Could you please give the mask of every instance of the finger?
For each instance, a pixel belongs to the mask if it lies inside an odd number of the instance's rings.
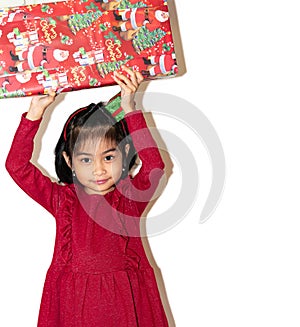
[[[46,107],[50,105],[50,104],[54,102],[56,96],[56,92],[54,90],[50,89],[49,91],[48,89],[48,94],[44,96],[43,95],[40,99],[42,105]]]
[[[114,75],[125,83],[125,84],[129,84],[130,82],[130,78],[129,78],[124,74],[121,73],[117,71],[116,72],[115,70]]]
[[[57,94],[56,93],[53,89],[50,89],[48,92],[48,96],[52,98],[55,98]]]
[[[128,77],[123,74],[121,74],[117,72],[115,72],[114,77],[117,82],[120,86],[121,87],[125,90],[126,89],[128,91],[135,92],[138,85],[134,85],[134,84]]]
[[[134,73],[132,69],[124,65],[123,66],[122,64],[121,69],[127,73],[132,76]]]
[[[126,85],[121,79],[121,74],[120,74],[116,72],[114,72],[114,75],[113,73],[112,77],[118,85],[122,88],[126,86]]]
[[[138,71],[136,73],[136,78],[139,85],[144,79],[143,75]]]
[[[54,102],[56,95],[54,91],[54,94],[49,95],[51,94],[49,94],[46,100],[47,100],[48,105],[52,103],[53,102]]]
[[[121,90],[121,95],[124,95],[124,93],[130,93],[135,92],[133,91],[129,88],[128,87],[125,83],[120,80],[117,76],[113,75],[112,76],[116,83],[120,86]]]
[[[40,96],[33,96],[31,100],[31,104],[33,105],[39,102],[37,101],[40,101]]]
[[[138,87],[139,83],[137,79],[136,73],[137,72],[128,67],[124,65],[121,66],[121,67],[123,71],[125,71],[129,76],[131,81],[135,87]]]

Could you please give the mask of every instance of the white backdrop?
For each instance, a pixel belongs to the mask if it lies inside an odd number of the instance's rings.
[[[181,97],[201,110],[215,128],[223,145],[226,159],[226,184],[221,201],[213,215],[203,224],[199,224],[199,218],[210,187],[212,172],[205,146],[189,130],[162,116],[155,117],[158,128],[165,128],[176,133],[190,148],[198,164],[200,176],[199,193],[193,207],[180,223],[165,233],[149,238],[153,254],[162,273],[169,301],[177,327],[231,327],[300,326],[300,267],[299,262],[300,243],[299,174],[300,160],[299,150],[300,130],[299,98],[300,76],[299,18],[296,1],[190,1],[186,6],[184,1],[177,1],[176,5],[187,72],[183,76],[167,80],[150,82],[146,91],[167,93]],[[50,215],[20,191],[8,175],[4,167],[5,159],[21,115],[28,107],[30,98],[0,100],[1,111],[0,148],[0,186],[2,208],[0,234],[1,259],[0,297],[1,303],[0,326],[11,327],[35,327],[44,280],[52,255],[55,231],[54,221]],[[50,174],[54,176],[53,151],[63,123],[69,114],[78,107],[100,99],[106,100],[117,91],[116,86],[101,89],[75,92],[60,96],[56,109],[48,111],[49,123],[43,136],[39,162]],[[174,170],[164,193],[152,210],[156,213],[162,211],[177,197],[181,183],[181,172],[175,161]]]

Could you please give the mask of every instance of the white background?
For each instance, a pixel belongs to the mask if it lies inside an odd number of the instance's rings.
[[[179,128],[174,121],[165,122],[161,116],[156,118],[157,125],[176,132],[190,148],[199,164],[200,182],[199,194],[194,206],[182,222],[167,232],[149,239],[155,259],[162,272],[172,312],[178,327],[231,327],[300,326],[300,267],[299,263],[300,243],[300,211],[299,207],[300,167],[299,143],[300,139],[299,89],[300,85],[299,11],[297,7],[298,1],[193,1],[177,1],[176,5],[187,73],[180,77],[149,83],[147,91],[167,93],[180,96],[199,108],[212,123],[221,140],[226,156],[226,184],[222,199],[213,215],[203,224],[199,224],[199,217],[209,190],[211,177],[210,162],[203,144],[184,128]],[[45,274],[51,260],[55,230],[54,221],[51,216],[20,191],[7,174],[4,167],[5,159],[21,114],[27,110],[30,98],[0,100],[1,112],[0,146],[1,206],[0,234],[1,262],[0,297],[1,303],[0,326],[11,327],[35,327]],[[114,86],[97,90],[74,92],[61,97],[54,111],[48,111],[51,118],[43,138],[39,162],[53,175],[53,150],[66,117],[78,107],[100,99],[106,100],[118,90]],[[153,209],[156,213],[163,209],[177,197],[181,179],[180,170],[175,163],[174,172],[164,193]]]

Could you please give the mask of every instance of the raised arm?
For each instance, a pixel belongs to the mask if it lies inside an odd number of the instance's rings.
[[[132,140],[141,161],[142,165],[139,171],[132,180],[133,189],[132,194],[133,198],[137,200],[137,204],[141,213],[142,213],[149,202],[152,198],[158,186],[160,180],[164,173],[164,168],[165,166],[156,143],[147,125],[142,112],[138,110],[133,113],[125,115],[125,117]]]
[[[143,80],[143,76],[138,72],[133,71],[125,67],[121,67],[127,75],[116,72],[114,77],[116,82],[121,86],[121,106],[125,113],[125,118],[133,143],[142,162],[142,166],[137,175],[132,180],[132,184],[133,188],[131,197],[136,200],[140,213],[142,213],[155,192],[158,186],[159,181],[164,173],[164,163],[161,157],[158,147],[149,130],[143,115],[142,111],[135,109],[134,97],[139,86]]]
[[[6,169],[14,180],[20,187],[24,191],[31,197],[45,208],[51,213],[54,214],[55,208],[55,199],[57,195],[58,185],[42,174],[40,170],[31,163],[31,159],[34,146],[33,139],[39,127],[44,111],[54,100],[56,94],[50,94],[49,96],[33,97],[30,107],[27,113],[23,114],[20,124],[15,134],[12,145],[6,160]]]

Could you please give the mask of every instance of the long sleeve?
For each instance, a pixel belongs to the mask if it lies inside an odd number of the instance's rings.
[[[58,195],[60,186],[56,183],[52,182],[50,178],[43,175],[41,171],[30,162],[34,146],[34,142],[33,141],[40,124],[41,120],[35,121],[31,121],[25,118],[25,113],[21,119],[20,124],[15,134],[10,151],[9,152],[6,161],[6,168],[10,175],[20,188],[52,214],[55,213],[58,200]]]
[[[148,128],[142,112],[138,110],[126,115],[125,117],[127,125],[135,147],[142,163],[141,169],[139,171],[132,180],[133,189],[133,193],[132,195],[133,199],[138,199],[137,204],[140,212],[143,212],[148,203],[151,199],[158,186],[160,180],[164,173],[164,164],[157,145]]]

